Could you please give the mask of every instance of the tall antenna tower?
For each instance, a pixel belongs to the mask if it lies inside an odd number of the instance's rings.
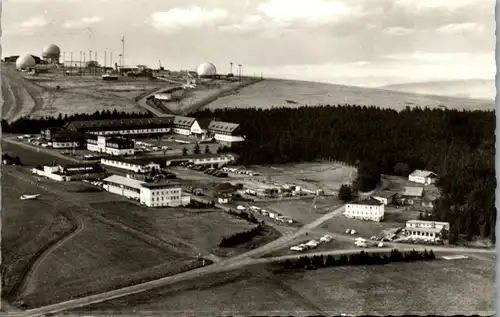
[[[124,56],[125,43],[125,39],[123,34],[121,41],[122,41],[122,65],[121,69],[122,67],[122,73],[123,71],[124,66],[124,62],[125,54]]]

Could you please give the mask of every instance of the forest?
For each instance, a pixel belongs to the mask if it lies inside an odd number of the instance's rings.
[[[247,140],[244,146],[236,150],[242,164],[249,165],[328,160],[342,161],[354,165],[367,172],[359,182],[368,188],[381,178],[373,173],[406,175],[417,169],[432,170],[439,175],[437,184],[441,191],[441,196],[436,202],[430,220],[450,221],[451,227],[449,237],[451,243],[461,237],[470,241],[474,236],[489,238],[495,242],[496,211],[494,201],[496,182],[494,165],[495,151],[495,113],[491,111],[476,111],[418,108],[407,108],[401,111],[362,106],[319,106],[315,107],[259,109],[254,108],[205,110],[196,113],[196,118],[215,117],[224,121],[241,123],[241,129]]]

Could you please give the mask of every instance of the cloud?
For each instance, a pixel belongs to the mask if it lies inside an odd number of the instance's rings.
[[[228,13],[226,10],[217,8],[215,9],[205,9],[198,6],[190,6],[192,7],[174,8],[164,12],[156,12],[152,14],[149,19],[145,21],[147,23],[158,29],[165,31],[174,32],[187,28],[199,29],[208,26],[214,25],[223,21],[228,17]]]
[[[33,34],[37,31],[44,28],[50,26],[48,25],[54,24],[44,15],[38,15],[40,16],[35,16],[19,23],[16,23],[9,27],[5,28],[4,34],[21,34],[28,35]]]
[[[382,57],[382,59],[388,60],[399,61],[421,62],[426,63],[443,63],[448,62],[452,60],[458,63],[465,62],[465,61],[469,62],[475,59],[489,59],[494,58],[494,52],[488,53],[468,53],[464,52],[446,53],[425,52],[421,51],[417,51],[411,53],[389,54]]]
[[[258,15],[250,15],[244,17],[240,23],[238,23],[227,25],[222,25],[218,27],[220,31],[232,33],[237,34],[247,33],[249,32],[258,31],[270,25],[262,16]]]
[[[325,24],[335,22],[344,17],[348,16],[357,11],[357,8],[347,6],[345,3],[337,1],[315,0],[272,0],[259,5],[256,9],[274,22],[278,24],[288,25],[298,23],[313,24],[311,25]]]
[[[429,10],[440,9],[453,10],[473,5],[477,5],[478,0],[396,0],[395,4],[401,6],[409,8],[414,8],[418,10]]]
[[[398,36],[401,35],[405,35],[412,34],[413,32],[413,30],[408,28],[402,27],[391,27],[384,29],[383,32],[388,35],[394,35]]]
[[[437,33],[449,35],[447,34],[462,34],[466,32],[480,32],[484,31],[485,27],[482,25],[477,23],[473,23],[469,22],[471,23],[455,23],[449,24],[442,26],[437,29]]]
[[[78,29],[90,27],[90,26],[98,23],[102,21],[102,19],[98,17],[85,17],[78,20],[68,21],[64,22],[61,26],[64,28],[71,29]]]

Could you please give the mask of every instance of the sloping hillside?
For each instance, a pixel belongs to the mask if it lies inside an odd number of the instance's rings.
[[[264,108],[277,107],[298,107],[304,105],[332,104],[347,104],[370,105],[386,108],[401,109],[407,106],[413,107],[415,106],[442,107],[460,109],[494,109],[494,101],[430,95],[425,95],[371,88],[367,88],[301,81],[273,79],[267,79],[244,88],[235,93],[218,99],[206,107],[211,109],[233,107],[239,108],[252,107]]]
[[[495,80],[475,79],[471,79],[469,80],[437,81],[400,84],[384,86],[380,88],[396,91],[415,93],[424,94],[428,94],[444,96],[483,99],[494,100],[496,95]]]

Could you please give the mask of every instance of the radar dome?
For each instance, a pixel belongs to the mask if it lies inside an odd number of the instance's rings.
[[[23,69],[33,67],[36,65],[36,62],[32,55],[26,54],[28,55],[20,56],[16,61],[16,68],[19,69]]]
[[[50,58],[59,58],[60,54],[60,48],[57,46],[53,44],[50,45],[43,49],[43,57]]]
[[[198,76],[203,77],[208,77],[216,75],[216,67],[211,63],[206,62],[208,63],[203,63],[198,66],[197,71]]]

